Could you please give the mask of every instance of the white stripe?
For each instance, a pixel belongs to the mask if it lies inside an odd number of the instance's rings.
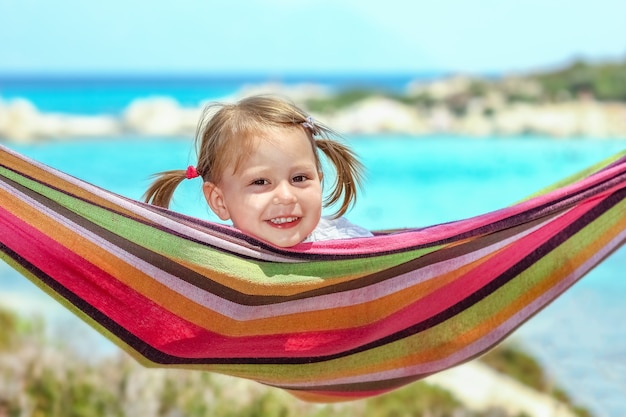
[[[535,315],[540,310],[551,302],[579,280],[613,250],[621,245],[626,237],[626,230],[619,234],[569,275],[549,290],[544,293],[490,332],[473,343],[442,359],[413,366],[372,373],[362,374],[355,376],[311,381],[310,378],[302,382],[288,384],[278,383],[281,388],[290,389],[322,387],[332,385],[350,384],[381,381],[409,377],[421,378],[433,373],[439,372],[461,363],[476,354],[492,347],[504,337],[513,331]],[[276,385],[277,381],[266,380],[261,382],[271,385]]]
[[[549,220],[521,233],[471,253],[430,265],[363,288],[299,300],[295,300],[266,306],[250,306],[238,304],[203,290],[162,270],[106,240],[62,216],[27,196],[19,193],[20,199],[43,213],[48,217],[60,223],[109,253],[179,294],[206,308],[238,321],[248,321],[306,312],[314,312],[323,309],[352,306],[370,302],[375,300],[404,290],[415,285],[452,271],[481,258],[533,232],[558,217]],[[18,191],[13,189],[12,193],[18,196]]]

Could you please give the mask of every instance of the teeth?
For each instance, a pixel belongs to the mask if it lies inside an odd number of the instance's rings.
[[[297,217],[282,217],[280,218],[276,218],[269,220],[274,224],[280,224],[289,223],[297,220],[299,218]]]

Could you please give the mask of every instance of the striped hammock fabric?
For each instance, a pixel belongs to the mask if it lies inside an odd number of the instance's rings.
[[[417,229],[383,233],[373,237],[301,244],[289,249],[276,249],[225,226],[192,218],[117,195],[26,158],[0,146],[0,250],[5,261],[145,365],[205,370],[250,379],[287,390],[305,400],[325,402],[354,399],[380,394],[475,358],[490,349],[566,290],[623,243],[626,235],[626,157],[618,155],[515,205],[469,219]]]

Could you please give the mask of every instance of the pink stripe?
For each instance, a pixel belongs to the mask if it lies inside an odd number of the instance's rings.
[[[417,323],[428,320],[466,298],[474,294],[516,263],[524,258],[568,224],[586,212],[590,204],[595,206],[595,202],[590,202],[576,209],[529,235],[502,251],[496,256],[445,286],[375,323],[359,328],[322,332],[312,332],[292,335],[282,347],[289,352],[289,356],[299,356],[299,352],[308,352],[309,356],[328,355],[370,343],[400,331]],[[193,356],[200,355],[212,343],[201,335],[192,343],[197,349]],[[278,340],[284,341],[283,336],[277,335]]]
[[[481,338],[470,344],[455,351],[449,356],[441,360],[417,364],[368,374],[307,382],[308,383],[288,384],[282,386],[287,389],[302,388],[313,388],[317,386],[340,384],[351,384],[409,377],[421,378],[449,368],[469,359],[493,346],[536,314],[578,281],[614,249],[620,246],[626,236],[626,231],[622,231],[598,252],[576,269],[556,283],[543,294],[530,302],[507,320]]]
[[[384,236],[379,236],[375,238],[358,238],[346,240],[317,242],[301,244],[289,249],[294,252],[303,252],[325,254],[369,254],[395,250],[429,243],[456,235],[512,217],[533,209],[553,202],[559,199],[574,195],[585,189],[617,176],[626,172],[626,163],[622,163],[589,176],[571,184],[522,202],[515,205],[474,217],[450,223],[436,225],[423,230],[408,230]],[[612,190],[624,188],[623,184],[616,186]],[[601,194],[596,194],[591,198],[596,198],[601,195],[605,195],[606,191]]]
[[[519,244],[465,276],[383,321],[367,327],[345,331],[319,332],[295,335],[278,335],[271,337],[225,338],[197,327],[168,312],[130,289],[96,267],[37,231],[15,220],[14,224],[15,230],[8,231],[10,214],[2,210],[3,226],[7,228],[7,243],[18,253],[48,274],[55,277],[70,290],[152,345],[164,347],[166,352],[186,356],[205,356],[207,349],[219,357],[254,356],[281,356],[288,350],[290,356],[324,355],[358,346],[357,340],[363,342],[372,341],[443,311],[466,296],[481,288],[495,276],[536,247],[538,234],[543,235],[542,242],[553,234],[546,229],[532,233],[533,239],[525,238],[526,245]],[[151,329],[150,324],[154,322],[170,324],[167,331]],[[568,224],[573,212],[561,219],[557,224]],[[128,306],[122,315],[119,306]],[[560,230],[560,226],[551,226],[551,229]],[[149,322],[145,322],[146,317],[153,318]],[[17,230],[28,232],[21,235]],[[218,348],[223,352],[214,352]]]
[[[283,356],[287,350],[290,356],[326,355],[353,348],[362,344],[371,342],[434,316],[480,289],[551,236],[578,215],[574,212],[560,218],[558,223],[544,227],[459,279],[381,321],[365,327],[342,331],[314,332],[303,334],[251,337],[243,338],[226,338],[200,328],[164,310],[115,279],[45,236],[39,235],[37,245],[19,245],[19,241],[25,242],[29,239],[19,238],[17,233],[8,234],[18,241],[16,251],[51,276],[58,277],[59,282],[113,319],[154,346],[160,346],[167,353],[188,357],[203,357],[209,351],[215,357],[258,356]],[[47,249],[48,253],[46,257],[37,261],[31,248]],[[154,322],[170,324],[167,331],[155,331],[149,325]],[[33,238],[39,233],[31,229],[27,235]],[[112,303],[118,303],[117,308],[109,307]],[[121,310],[119,306],[127,306],[129,310]],[[145,317],[151,317],[151,322],[145,322]],[[3,218],[8,216],[3,210]],[[587,211],[579,208],[575,211]],[[49,262],[55,258],[58,262]],[[84,275],[80,280],[81,270]]]
[[[326,355],[355,347],[354,341],[364,338],[361,329],[344,332],[320,332],[291,335],[287,334],[233,338],[225,337],[203,329],[171,313],[120,282],[113,277],[29,225],[0,208],[0,230],[7,246],[77,296],[150,345],[168,354],[186,357],[207,357],[224,358],[247,357],[282,357],[287,353],[292,357]]]
[[[328,355],[360,345],[359,341],[371,341],[425,317],[425,311],[436,312],[444,306],[431,302],[437,298],[435,293],[424,302],[417,303],[407,310],[408,315],[402,312],[397,313],[382,322],[364,328],[339,331],[232,338],[224,337],[198,327],[165,310],[95,266],[10,214],[0,207],[0,232],[6,236],[5,244],[39,269],[54,279],[77,296],[144,341],[168,354],[186,357],[213,357],[217,358],[242,357],[280,357],[284,356],[297,357]],[[401,323],[396,322],[402,317]],[[415,313],[420,313],[416,319]]]
[[[0,208],[0,231],[5,237],[5,244],[34,266],[57,281],[61,285],[148,344],[168,354],[186,357],[234,358],[239,357],[302,357],[332,354],[355,346],[355,341],[363,339],[363,330],[359,329],[343,332],[323,332],[230,338],[203,329],[173,314],[146,298],[29,225]]]

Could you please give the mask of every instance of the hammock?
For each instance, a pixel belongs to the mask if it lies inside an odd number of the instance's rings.
[[[145,365],[205,370],[250,379],[287,390],[302,399],[324,402],[354,399],[380,394],[470,360],[489,350],[566,290],[623,243],[626,233],[626,157],[619,155],[512,206],[469,219],[418,229],[381,233],[373,237],[301,244],[289,249],[274,248],[225,226],[193,218],[117,195],[0,147],[0,253],[5,261]]]

